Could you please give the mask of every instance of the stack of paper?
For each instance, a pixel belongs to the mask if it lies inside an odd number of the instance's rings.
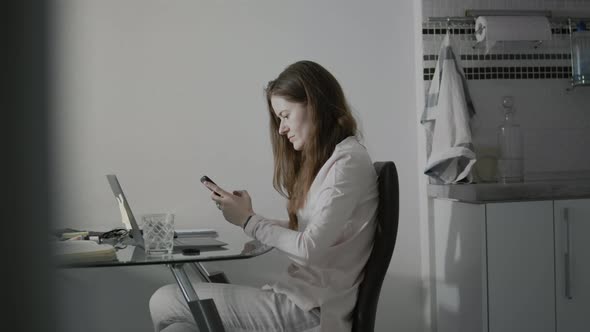
[[[112,245],[104,244],[99,244],[94,241],[86,240],[71,240],[67,241],[56,241],[54,245],[54,253],[59,261],[63,263],[99,262],[117,260],[116,251]]]

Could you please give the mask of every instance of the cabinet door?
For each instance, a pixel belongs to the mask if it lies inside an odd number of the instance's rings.
[[[471,204],[435,199],[434,204],[434,254],[435,258],[434,275],[435,279],[436,331],[441,332],[487,332],[487,311],[485,257],[485,208],[483,204]]]
[[[557,332],[569,332],[588,331],[590,324],[590,199],[555,201],[555,234],[556,286],[557,308]]]
[[[521,332],[526,331],[555,332],[555,289],[554,264],[553,201],[536,201],[534,202],[522,202],[486,204],[486,214],[488,269],[489,332]]]

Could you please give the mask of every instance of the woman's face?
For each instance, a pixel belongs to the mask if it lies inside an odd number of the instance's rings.
[[[271,96],[271,104],[276,116],[280,119],[279,134],[281,135],[285,135],[292,144],[296,151],[301,151],[308,138],[310,130],[310,124],[309,113],[305,104],[290,102],[279,96]]]

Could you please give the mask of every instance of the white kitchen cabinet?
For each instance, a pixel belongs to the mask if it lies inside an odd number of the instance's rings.
[[[487,331],[487,289],[482,286],[487,284],[487,278],[485,256],[485,205],[460,203],[446,200],[434,200],[434,240],[435,252],[434,267],[437,326],[437,332],[483,331]]]
[[[574,332],[590,330],[590,199],[580,199],[578,200],[571,200],[555,201],[554,211],[555,217],[555,250],[556,272],[556,298],[557,332]]]
[[[553,201],[537,201],[535,202],[519,202],[486,204],[488,283],[488,302],[489,332],[521,332],[525,331],[550,332],[555,331],[555,314],[553,222]]]
[[[554,201],[530,201],[474,204],[440,199],[434,199],[434,271],[437,332],[477,331],[488,332],[533,331],[574,332],[586,330],[590,324],[590,243],[590,204],[590,200]],[[565,298],[565,267],[566,223],[563,219],[563,209],[568,209],[569,225],[570,280],[572,299]]]

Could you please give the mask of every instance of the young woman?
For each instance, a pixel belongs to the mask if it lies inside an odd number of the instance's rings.
[[[212,183],[205,184],[220,195],[211,196],[227,221],[242,228],[247,235],[284,253],[292,262],[281,281],[261,289],[239,285],[196,283],[194,287],[200,299],[213,298],[226,331],[320,331],[341,332],[351,330],[351,313],[355,306],[358,287],[363,278],[363,269],[371,251],[378,200],[377,175],[367,151],[357,140],[357,126],[338,82],[328,71],[318,64],[310,61],[300,61],[289,66],[274,80],[269,83],[265,91],[270,119],[270,133],[274,157],[274,187],[288,199],[287,209],[289,221],[269,220],[254,212],[249,194],[245,191],[228,192]],[[150,309],[156,331],[197,331],[196,326],[189,309],[176,285],[168,285],[159,289],[150,299]]]

